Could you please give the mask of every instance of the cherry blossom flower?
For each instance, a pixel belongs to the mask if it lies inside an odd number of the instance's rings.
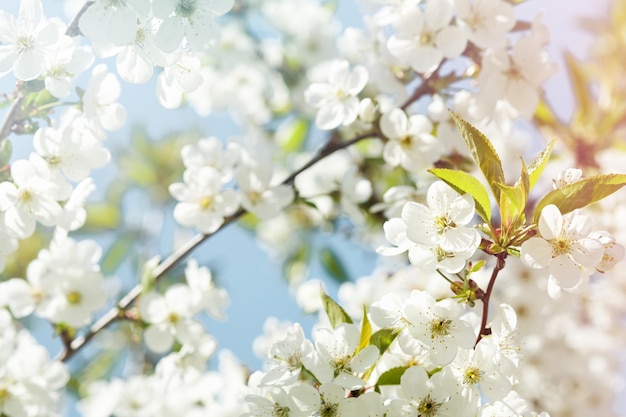
[[[550,273],[550,281],[558,287],[566,289],[572,289],[581,282],[581,273],[583,268],[595,268],[602,260],[604,253],[604,248],[601,242],[589,236],[591,232],[591,217],[578,213],[573,213],[563,216],[558,208],[552,204],[544,207],[539,218],[538,227],[539,236],[531,238],[521,245],[521,258],[528,265],[536,269],[548,268]]]
[[[12,164],[11,169],[12,183],[7,181],[0,183],[0,210],[5,212],[4,220],[7,229],[17,237],[22,238],[29,237],[34,231],[37,220],[45,226],[55,226],[62,212],[61,207],[56,199],[60,188],[58,184],[52,181],[49,176],[39,170],[31,161],[19,160]]]
[[[273,173],[273,168],[270,160],[261,156],[257,156],[254,160],[250,158],[246,158],[246,162],[239,165],[236,172],[237,183],[241,193],[241,204],[243,208],[262,219],[267,219],[276,216],[287,206],[294,200],[294,192],[291,186],[280,184],[272,185]]]
[[[474,199],[468,194],[460,195],[442,181],[437,181],[429,187],[427,194],[427,206],[409,201],[403,208],[401,218],[406,224],[406,234],[408,239],[414,242],[427,247],[434,247],[438,245],[443,251],[458,252],[476,249],[480,241],[480,236],[477,230],[466,226],[474,218]]]
[[[200,61],[197,56],[187,53],[182,53],[177,61],[167,67],[159,76],[157,80],[157,97],[162,106],[169,109],[177,108],[181,105],[184,94],[193,92],[201,85],[203,78],[200,71]]]
[[[455,0],[455,9],[459,18],[461,27],[467,28],[469,40],[471,42],[481,49],[490,48],[497,48],[505,46],[507,41],[506,35],[514,26],[516,21],[513,5],[502,0],[475,0],[470,3],[470,0]]]
[[[429,378],[425,369],[420,366],[412,366],[405,371],[401,378],[400,386],[401,388],[401,399],[391,401],[393,409],[398,409],[402,415],[414,415],[432,417],[451,417],[459,415],[460,407],[455,406],[454,402],[450,401],[451,395],[446,389],[446,383],[442,379],[442,374],[438,373]]]
[[[56,25],[52,21],[46,20],[43,14],[41,0],[25,0],[20,2],[19,14],[17,19],[0,9],[0,77],[12,70],[15,77],[19,80],[25,81],[32,80],[40,76],[45,68],[45,59],[49,49],[56,43],[59,35]]]
[[[389,51],[400,60],[407,63],[416,71],[420,73],[428,73],[436,70],[444,58],[453,58],[458,56],[464,51],[467,41],[467,35],[463,29],[450,24],[453,17],[454,8],[451,0],[428,0],[423,11],[417,4],[409,11],[399,17],[394,23],[397,33],[389,38],[388,44]]]
[[[43,74],[46,88],[52,95],[58,98],[65,98],[71,94],[74,80],[89,67],[91,66],[94,60],[94,55],[90,48],[78,45],[78,41],[68,36],[63,34],[63,29],[59,23],[56,27],[60,34],[58,41],[48,49],[45,58],[45,70]]]
[[[499,101],[504,101],[514,108],[521,117],[530,117],[539,103],[539,86],[555,72],[556,68],[549,60],[541,42],[535,36],[525,36],[518,40],[510,54],[504,48],[487,50],[483,56],[481,71],[478,79],[479,91],[477,98],[479,104],[480,114],[489,114],[496,106]]]
[[[166,290],[164,296],[153,291],[142,297],[140,305],[140,313],[143,320],[150,324],[144,331],[144,340],[147,346],[155,352],[162,353],[170,349],[176,339],[184,343],[187,337],[194,333],[193,327],[200,324],[191,318],[196,313],[193,304],[188,301],[192,299],[192,293],[190,287],[184,284],[174,284]]]
[[[380,124],[381,130],[388,140],[385,144],[383,154],[384,160],[392,166],[400,165],[410,171],[416,171],[430,165],[439,159],[441,152],[441,146],[431,134],[433,127],[429,119],[422,115],[413,115],[409,117],[403,110],[397,108],[386,113],[381,117]]]
[[[363,386],[364,382],[356,375],[363,373],[375,362],[379,355],[378,347],[371,345],[357,352],[359,341],[359,328],[354,324],[342,323],[332,330],[324,327],[317,329],[314,336],[316,351],[304,358],[303,362],[306,368],[314,374],[321,383],[332,381],[341,386],[350,389]]]
[[[297,380],[303,368],[302,359],[313,352],[314,348],[311,342],[305,338],[302,327],[296,323],[287,329],[285,337],[272,344],[268,353],[267,372],[261,380],[261,384],[266,385],[289,385]]]
[[[215,18],[228,12],[233,6],[235,0],[154,0],[152,6],[154,16],[163,20],[156,37],[158,46],[165,52],[171,52],[178,48],[185,37],[192,47],[201,50],[206,50],[217,40],[219,33]]]
[[[346,126],[352,123],[357,119],[359,112],[359,100],[357,96],[363,89],[367,83],[369,77],[366,67],[358,66],[350,70],[348,61],[342,60],[336,60],[329,64],[325,82],[312,83],[305,91],[305,98],[308,103],[319,109],[315,121],[316,126],[323,130],[332,130],[342,125]]]
[[[97,0],[84,12],[79,21],[79,28],[83,34],[97,44],[121,46],[131,43],[135,38],[137,30],[137,20],[143,18],[149,13],[150,7],[150,0]]]
[[[58,128],[46,127],[38,129],[34,137],[34,147],[46,162],[51,170],[60,170],[70,181],[80,181],[86,178],[93,169],[102,167],[110,161],[110,152],[105,148],[95,132],[79,120],[84,117],[78,110],[68,109],[61,118],[61,122]]]
[[[237,210],[239,203],[238,194],[233,190],[221,190],[221,174],[212,167],[204,167],[199,169],[187,169],[184,173],[184,183],[175,183],[170,185],[169,190],[173,197],[179,201],[174,210],[174,217],[178,223],[184,226],[194,226],[204,233],[212,233],[222,225],[225,216],[231,215]]]
[[[429,292],[414,290],[403,306],[403,315],[409,323],[408,330],[410,334],[430,349],[430,358],[436,365],[447,365],[455,358],[459,347],[469,349],[474,346],[475,334],[470,324],[460,318],[463,312],[459,304],[451,299],[444,299],[437,302]]]
[[[195,259],[189,260],[185,269],[185,275],[187,283],[192,292],[192,297],[191,301],[195,311],[206,310],[211,317],[220,320],[226,319],[224,311],[230,304],[228,294],[225,289],[215,287],[211,272],[207,267],[200,267]]]
[[[296,385],[291,389],[290,394],[300,409],[306,412],[306,415],[317,415],[327,417],[360,417],[368,414],[367,403],[357,397],[346,397],[345,389],[332,382],[325,382],[316,389],[309,385],[300,384]]]
[[[116,130],[120,128],[124,125],[126,118],[126,109],[117,101],[121,93],[121,87],[117,79],[114,74],[107,72],[107,68],[105,64],[99,64],[94,68],[86,90],[83,96],[84,114],[87,118],[91,119],[96,127],[110,131]]]

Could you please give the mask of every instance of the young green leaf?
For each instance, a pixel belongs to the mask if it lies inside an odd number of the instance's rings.
[[[475,202],[476,212],[485,222],[489,223],[491,219],[491,210],[489,196],[487,191],[481,182],[477,180],[474,176],[462,171],[443,168],[435,168],[428,171],[442,180],[460,194],[468,193],[472,196]]]
[[[372,329],[371,325],[367,316],[367,312],[365,306],[363,308],[363,318],[361,327],[360,340],[356,352],[358,352],[362,350],[370,344],[370,339],[372,335]]]
[[[332,249],[328,247],[323,247],[320,251],[319,255],[322,266],[327,273],[336,281],[340,284],[349,280],[349,278],[345,268],[343,264],[337,255]]]
[[[503,226],[507,224],[513,219],[523,212],[526,202],[526,197],[523,193],[523,191],[520,187],[501,184],[496,183],[495,185],[500,189],[501,193],[499,205],[502,222]]]
[[[495,184],[505,184],[505,178],[500,158],[487,137],[476,128],[457,114],[450,110],[451,117],[459,130],[467,145],[474,160],[479,167],[486,179],[497,201],[500,201],[500,190]]]
[[[370,344],[377,346],[381,355],[388,349],[393,340],[397,337],[398,333],[393,331],[392,329],[384,328],[377,331],[371,336],[370,340]]]
[[[626,174],[609,174],[607,175],[598,175],[593,177],[582,179],[552,191],[542,198],[536,206],[533,217],[533,222],[537,223],[542,210],[546,205],[553,204],[558,207],[562,214],[568,213],[598,201],[616,192],[626,184]]]
[[[353,322],[349,315],[345,312],[341,306],[334,301],[331,297],[327,295],[320,286],[320,289],[323,305],[329,319],[333,328],[337,327],[340,323],[348,323],[352,324]]]
[[[565,59],[568,72],[575,97],[577,106],[577,110],[574,119],[582,122],[588,120],[593,111],[593,105],[596,101],[589,89],[589,78],[580,62],[570,53],[565,53]]]
[[[542,173],[548,161],[556,141],[556,138],[553,138],[548,144],[548,145],[531,163],[528,167],[529,183],[529,192],[535,186]]]
[[[410,366],[401,366],[399,367],[391,368],[380,375],[376,384],[377,386],[388,385],[399,385],[401,381],[401,378],[405,372]]]

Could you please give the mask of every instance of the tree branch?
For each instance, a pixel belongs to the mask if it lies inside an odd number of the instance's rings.
[[[141,294],[142,288],[139,283],[133,288],[112,308],[92,325],[84,336],[78,337],[56,358],[62,361],[67,361],[86,345],[93,337],[119,319],[124,316],[124,312]],[[223,224],[215,232],[208,234],[197,234],[191,239],[171,254],[157,266],[153,272],[153,278],[156,282],[181,261],[198,246],[247,213],[246,209],[241,209],[225,219]],[[305,164],[294,172],[281,183],[284,185],[293,185],[297,176],[319,162],[335,152],[349,147],[363,140],[370,138],[382,138],[381,134],[377,128],[369,132],[356,136],[346,141],[340,141],[336,133],[332,135],[323,147]],[[434,92],[431,82],[437,78],[436,75],[429,79],[425,80],[415,90],[409,99],[402,105],[403,109],[424,95]],[[82,9],[88,8],[87,3]]]
[[[84,336],[78,337],[71,342],[56,359],[63,361],[67,361],[86,345],[96,335],[124,316],[124,311],[141,295],[142,288],[139,283],[129,291],[119,302],[92,325]],[[247,213],[246,209],[241,209],[225,219],[223,224],[215,232],[208,234],[197,234],[183,245],[176,250],[158,265],[153,272],[153,278],[156,282],[181,261],[198,246]],[[355,137],[344,142],[337,142],[334,134],[326,144],[314,157],[284,180],[281,184],[292,185],[297,176],[328,156],[339,150],[347,148],[365,139],[379,137],[378,131],[372,131]]]
[[[0,142],[6,139],[10,134],[12,130],[14,124],[20,112],[20,108],[23,100],[23,96],[19,93],[18,93],[7,113],[0,129]]]
[[[85,3],[70,23],[67,28],[65,34],[71,37],[82,35],[78,26],[80,19],[85,12],[89,7],[95,3],[95,1],[91,0]]]
[[[475,347],[477,345],[483,336],[487,336],[492,332],[487,328],[487,324],[489,307],[490,297],[492,293],[497,277],[499,273],[505,266],[505,260],[507,256],[507,252],[503,252],[496,255],[497,261],[489,281],[487,289],[484,294],[481,300],[483,304],[482,309],[482,313],[481,326],[475,343]]]

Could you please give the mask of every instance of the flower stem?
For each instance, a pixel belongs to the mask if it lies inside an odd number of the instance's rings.
[[[487,289],[484,294],[481,300],[483,304],[482,309],[482,313],[481,326],[475,343],[475,347],[478,344],[482,337],[490,334],[491,330],[487,328],[487,324],[490,298],[492,292],[498,275],[501,270],[505,267],[505,260],[507,256],[507,252],[503,252],[496,255],[497,261],[489,281]]]

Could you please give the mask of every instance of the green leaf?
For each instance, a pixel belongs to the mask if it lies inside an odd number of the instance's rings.
[[[343,264],[335,252],[331,248],[327,247],[323,247],[320,251],[319,255],[322,266],[327,273],[336,281],[340,284],[349,280],[349,278],[345,268]]]
[[[372,335],[372,329],[371,325],[367,316],[367,312],[365,306],[363,308],[363,318],[361,327],[360,340],[356,352],[360,352],[362,350],[366,347],[370,345],[370,339]]]
[[[531,163],[528,167],[529,183],[529,191],[533,189],[541,175],[549,159],[557,138],[553,138],[548,144],[548,145]]]
[[[376,384],[377,386],[388,385],[399,385],[401,381],[401,378],[405,372],[410,366],[402,366],[398,367],[392,368],[384,372],[380,375]]]
[[[340,323],[348,323],[352,324],[353,322],[349,315],[343,310],[343,308],[324,292],[324,291],[320,286],[320,289],[323,305],[326,312],[333,328],[337,327]]]
[[[383,328],[373,333],[370,339],[370,344],[377,346],[381,355],[388,349],[393,340],[397,337],[398,333],[393,331],[392,329],[387,328]]]
[[[537,223],[542,210],[546,205],[555,204],[563,215],[598,201],[616,192],[626,184],[626,174],[609,174],[607,175],[600,175],[580,180],[550,192],[540,200],[535,209],[533,218],[533,222]]]
[[[285,260],[282,267],[283,269],[283,273],[288,283],[300,282],[307,274],[310,252],[310,247],[306,242],[298,245],[289,252],[289,254]]]
[[[81,231],[97,231],[117,229],[121,222],[121,213],[120,208],[107,202],[108,203],[98,203],[86,205],[86,212],[87,214],[85,224]]]
[[[582,65],[571,53],[565,53],[565,60],[577,105],[577,110],[574,119],[581,121],[586,121],[593,111],[593,106],[596,101],[594,97],[591,95],[588,84],[588,78]]]
[[[154,256],[144,263],[141,272],[140,280],[141,290],[141,294],[143,295],[147,293],[153,289],[156,281],[154,275],[154,271],[160,262],[160,256]]]
[[[293,153],[301,150],[308,134],[309,126],[308,119],[300,118],[295,120],[294,120],[279,129],[276,135],[276,140],[280,145],[281,151],[287,154]]]
[[[6,166],[10,162],[12,154],[12,143],[10,140],[6,139],[0,142],[0,167],[2,167]]]
[[[500,189],[501,193],[499,206],[500,208],[500,213],[503,225],[508,225],[512,219],[516,218],[523,212],[526,202],[526,197],[523,193],[523,191],[520,187],[501,184],[496,183],[495,185]]]
[[[104,256],[101,262],[101,266],[102,272],[106,275],[113,274],[127,257],[131,250],[134,240],[131,234],[123,234],[112,244]]]
[[[495,184],[505,184],[505,178],[500,158],[487,137],[476,128],[457,114],[450,110],[451,117],[459,130],[467,145],[474,160],[479,167],[486,179],[497,201],[500,202],[500,190]]]
[[[443,168],[435,168],[428,171],[442,180],[460,194],[468,193],[472,196],[476,204],[476,211],[485,222],[489,223],[491,218],[491,207],[488,193],[483,184],[473,176],[465,172]]]

